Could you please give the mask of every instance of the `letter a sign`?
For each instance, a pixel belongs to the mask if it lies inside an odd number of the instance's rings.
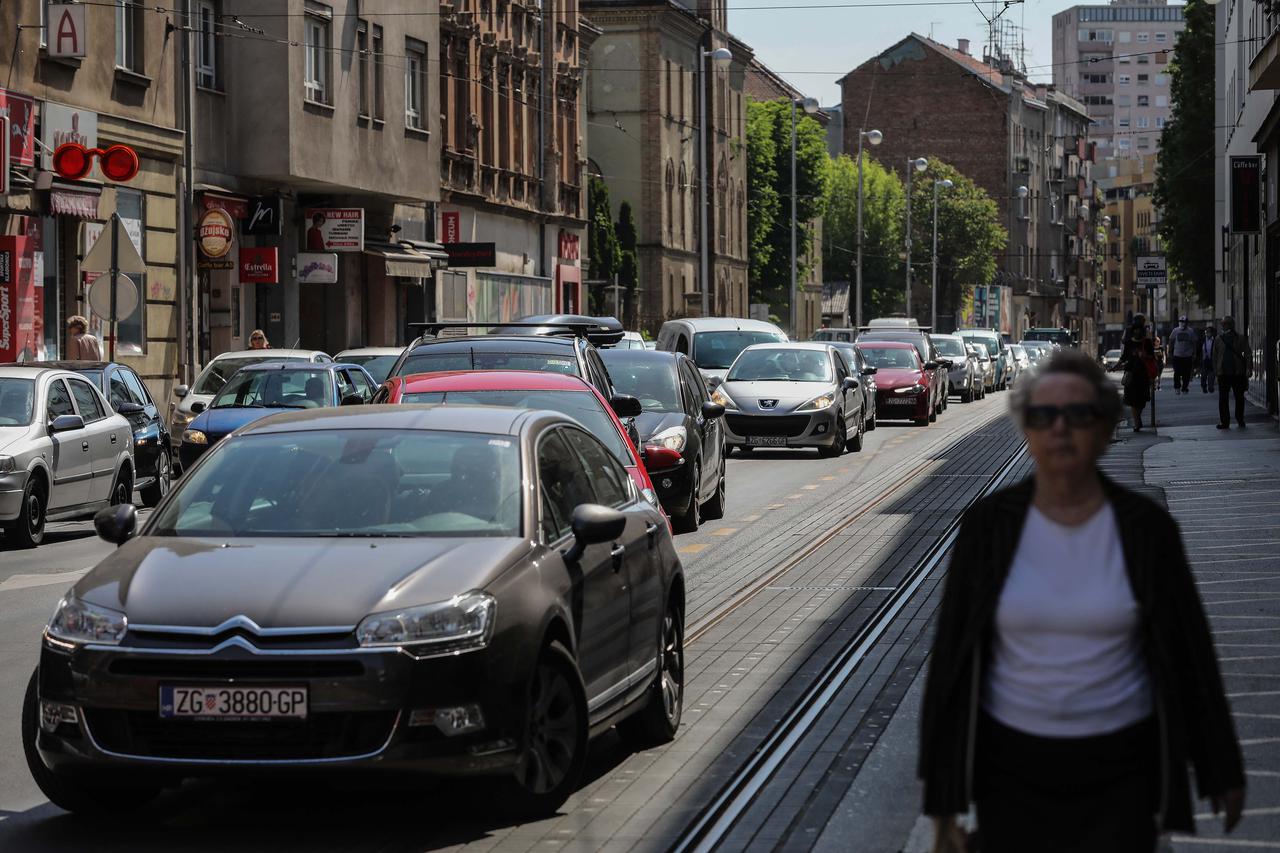
[[[85,5],[77,4],[49,4],[47,14],[47,29],[46,37],[48,54],[52,57],[84,57],[86,53]]]

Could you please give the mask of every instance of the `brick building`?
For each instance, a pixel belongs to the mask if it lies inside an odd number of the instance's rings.
[[[592,167],[608,185],[614,214],[624,200],[635,210],[639,278],[637,325],[654,333],[664,319],[701,313],[703,251],[706,255],[708,312],[717,317],[748,315],[746,213],[745,109],[744,76],[752,51],[727,33],[727,12],[724,0],[587,0],[581,7],[603,34],[592,51],[589,73],[588,135]],[[703,241],[698,174],[703,161],[707,166],[706,206],[707,240]],[[705,94],[707,122],[706,149],[700,149],[698,87]],[[722,47],[732,52],[732,62],[724,69],[708,59],[710,53]]]

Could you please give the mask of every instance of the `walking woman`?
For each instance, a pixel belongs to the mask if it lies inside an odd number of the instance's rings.
[[[1123,340],[1121,358],[1113,370],[1124,370],[1122,382],[1124,404],[1129,408],[1132,414],[1133,432],[1139,432],[1142,428],[1142,411],[1150,400],[1156,362],[1154,345],[1146,330],[1145,317],[1136,314]]]
[[[1121,401],[1099,365],[1079,352],[1066,350],[1053,354],[1030,381],[1014,389],[1010,404],[1036,466],[1035,476],[978,502],[963,518],[948,573],[923,703],[919,771],[924,782],[925,812],[936,819],[938,851],[966,849],[956,818],[976,803],[979,849],[985,853],[1153,853],[1160,831],[1195,831],[1187,763],[1194,766],[1198,792],[1224,813],[1227,832],[1234,828],[1243,811],[1244,779],[1241,755],[1206,620],[1174,519],[1159,505],[1104,478],[1097,466],[1121,413]]]

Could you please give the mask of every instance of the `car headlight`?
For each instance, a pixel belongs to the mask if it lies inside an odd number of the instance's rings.
[[[675,426],[657,433],[644,443],[662,446],[677,452],[683,452],[687,442],[687,434],[684,426]]]
[[[127,631],[127,618],[124,613],[82,601],[69,593],[59,603],[46,628],[46,633],[56,640],[71,644],[94,643],[115,645],[121,641]]]
[[[183,441],[197,445],[205,445],[209,444],[207,435],[203,431],[197,430],[192,430],[188,429],[183,432]]]
[[[6,474],[13,473],[16,469],[16,461],[13,457],[5,455],[0,455],[0,474]]]
[[[364,647],[412,646],[407,651],[416,655],[452,654],[482,648],[488,644],[493,629],[496,601],[491,595],[481,592],[470,592],[446,601],[389,612],[371,614],[361,621],[356,631],[358,642]]]
[[[805,403],[797,408],[796,411],[818,411],[826,409],[833,405],[835,397],[831,394],[825,394],[817,397],[812,400]]]
[[[194,414],[178,411],[173,414],[172,424],[175,429],[182,428],[194,420],[195,416]]]
[[[894,389],[894,393],[906,395],[907,394],[920,394],[927,390],[926,386],[918,384],[910,386]]]
[[[736,404],[723,389],[723,387],[718,387],[711,396],[711,401],[728,409],[738,409]]]

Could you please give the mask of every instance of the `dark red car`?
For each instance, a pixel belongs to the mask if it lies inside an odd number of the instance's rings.
[[[654,506],[659,506],[657,495],[646,469],[626,429],[609,404],[596,388],[576,376],[538,371],[456,371],[426,373],[392,377],[385,382],[373,399],[372,403],[411,404],[455,404],[484,405],[554,411],[576,419],[611,450],[627,470],[642,495]]]
[[[928,425],[933,410],[929,376],[916,348],[910,343],[875,341],[856,344],[868,365],[877,368],[874,378],[876,383],[876,411],[878,420],[893,419],[914,421],[917,425]]]

